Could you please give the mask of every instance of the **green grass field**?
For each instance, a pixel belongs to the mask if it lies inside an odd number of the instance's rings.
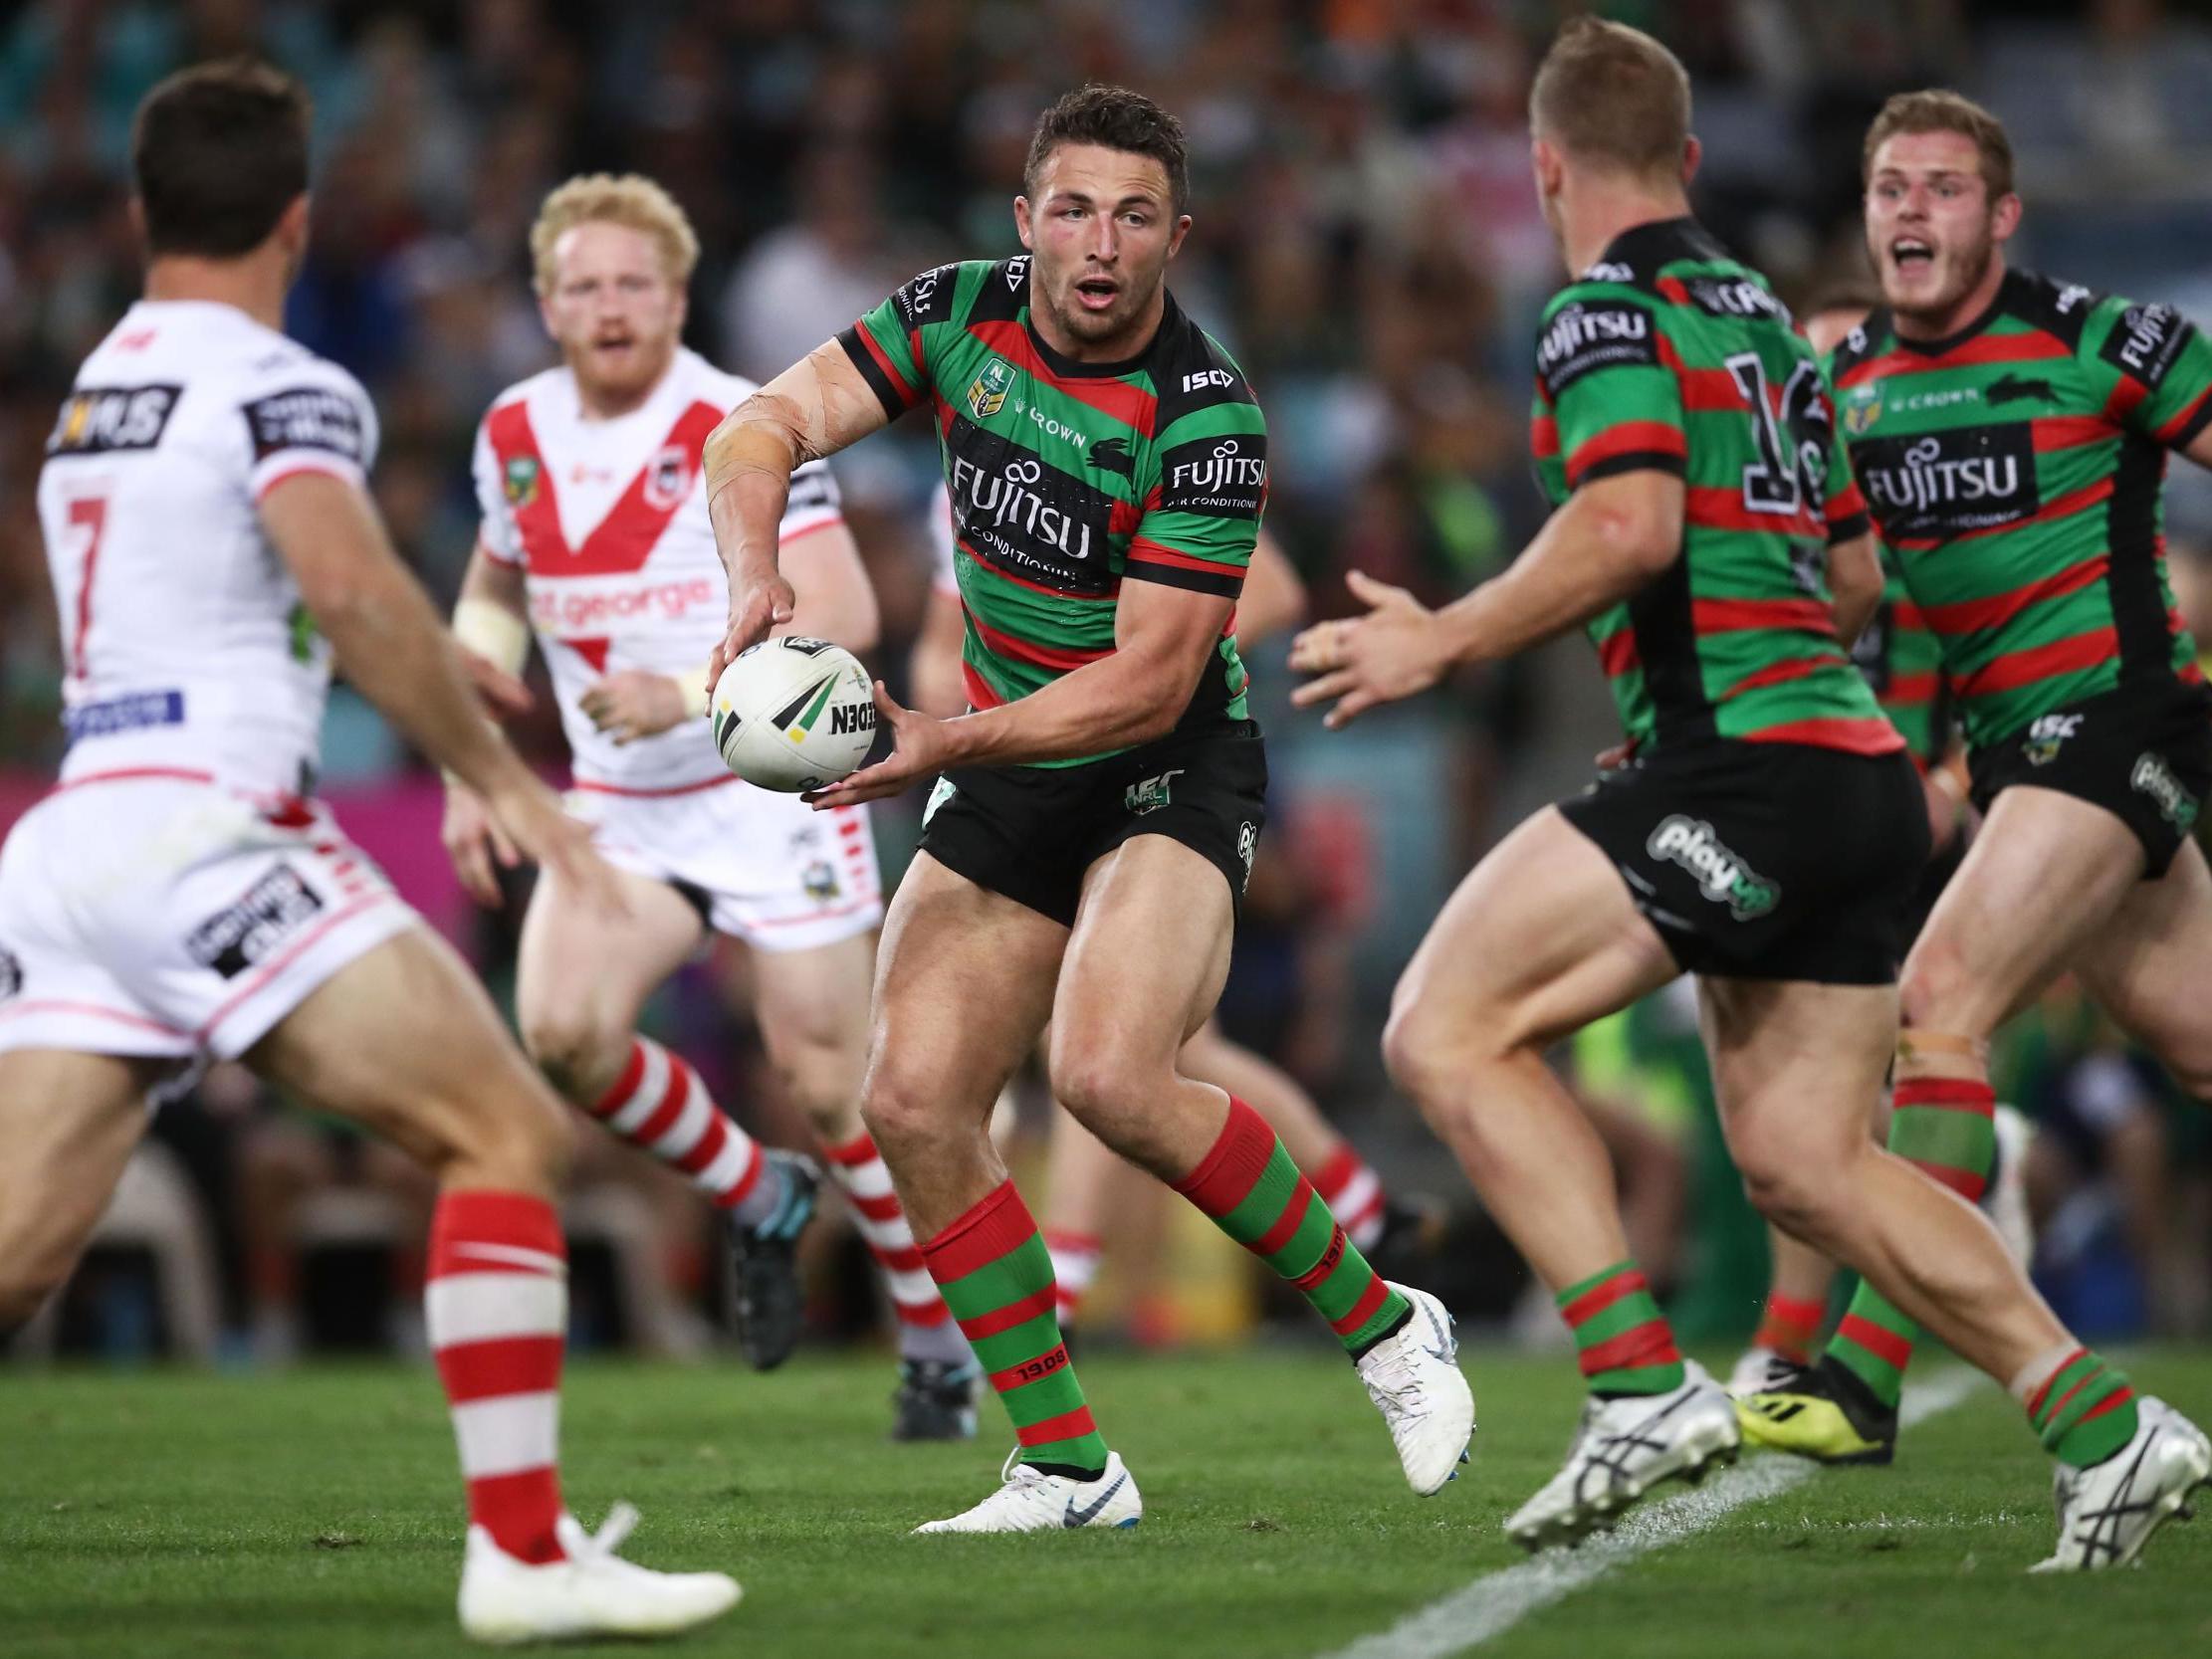
[[[1238,1658],[1326,1654],[1522,1557],[1499,1534],[1501,1518],[1556,1467],[1578,1404],[1569,1364],[1467,1350],[1482,1422],[1474,1464],[1435,1501],[1405,1491],[1381,1426],[1343,1363],[1299,1354],[1085,1361],[1084,1374],[1102,1423],[1143,1484],[1148,1519],[1136,1532],[998,1540],[907,1539],[908,1526],[974,1502],[995,1481],[1004,1436],[988,1405],[985,1440],[969,1447],[896,1447],[885,1442],[887,1361],[801,1362],[767,1378],[733,1369],[586,1363],[572,1367],[564,1424],[569,1500],[589,1525],[622,1496],[645,1512],[627,1553],[649,1564],[727,1567],[748,1587],[736,1614],[675,1648],[687,1654],[889,1658],[1018,1652]],[[0,1652],[17,1659],[204,1654],[322,1659],[464,1652],[451,1619],[462,1523],[446,1418],[431,1375],[395,1367],[309,1371],[275,1378],[169,1373],[0,1373]],[[2009,1399],[1986,1387],[1912,1431],[1894,1469],[1825,1472],[1604,1574],[1482,1645],[1497,1655],[1998,1655],[2201,1652],[2212,1637],[2212,1524],[2169,1528],[2141,1569],[2093,1579],[2024,1577],[2052,1541],[2047,1470]],[[2133,1356],[2138,1383],[2212,1416],[2212,1354],[2171,1351]]]

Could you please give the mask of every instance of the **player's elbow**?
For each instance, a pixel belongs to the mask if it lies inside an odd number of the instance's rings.
[[[1680,554],[1682,525],[1679,516],[1665,516],[1640,503],[1636,507],[1612,510],[1606,516],[1602,531],[1621,564],[1642,578],[1655,578],[1670,567]]]

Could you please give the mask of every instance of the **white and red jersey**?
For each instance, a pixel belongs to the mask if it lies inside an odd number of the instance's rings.
[[[296,582],[259,522],[259,499],[288,474],[315,469],[362,485],[377,442],[374,409],[352,376],[223,303],[140,301],[84,363],[49,440],[37,501],[60,621],[65,664],[64,717],[72,741],[61,774],[66,783],[97,773],[149,768],[197,772],[260,791],[306,791],[312,784],[330,673],[330,651],[307,618]]]
[[[526,571],[530,621],[550,667],[578,784],[622,791],[663,792],[729,779],[706,723],[700,719],[620,746],[582,715],[579,701],[593,682],[626,667],[682,678],[701,675],[728,622],[728,587],[709,518],[701,461],[702,446],[720,419],[757,388],[684,348],[643,406],[614,420],[586,419],[571,372],[562,366],[534,376],[499,396],[478,431],[474,464],[485,556]],[[784,543],[841,521],[838,494],[827,468],[818,461],[795,470],[780,534]]]

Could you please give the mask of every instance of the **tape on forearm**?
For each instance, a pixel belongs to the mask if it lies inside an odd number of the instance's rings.
[[[485,598],[465,597],[456,606],[451,626],[456,642],[510,675],[519,674],[528,658],[531,634],[528,622],[511,610]]]

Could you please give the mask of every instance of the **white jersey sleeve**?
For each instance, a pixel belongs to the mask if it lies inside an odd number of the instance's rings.
[[[476,429],[472,459],[472,479],[480,514],[479,548],[495,563],[516,568],[527,562],[515,521],[503,469],[492,445],[488,417]]]
[[[256,370],[248,378],[241,392],[241,412],[250,449],[249,489],[258,503],[279,480],[309,470],[333,475],[364,489],[374,462],[379,433],[372,403],[354,376],[335,364],[304,353]]]

